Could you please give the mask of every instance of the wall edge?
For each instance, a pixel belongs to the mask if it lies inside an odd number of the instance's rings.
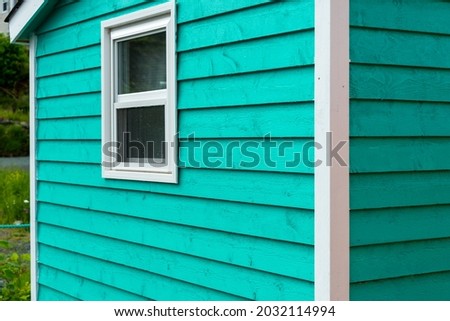
[[[36,177],[37,179],[36,170],[36,121],[35,123],[36,115],[36,102],[35,98],[36,90],[36,80],[35,76],[36,72],[36,49],[37,37],[33,34],[30,39],[29,50],[29,75],[30,79],[29,84],[29,126],[30,152],[30,235],[30,261],[31,265],[30,269],[31,275],[31,300],[36,302],[37,298],[38,287],[37,254],[37,227],[36,204]]]

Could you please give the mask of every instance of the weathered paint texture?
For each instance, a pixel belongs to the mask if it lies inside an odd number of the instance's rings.
[[[303,166],[289,168],[260,164],[253,168],[241,167],[239,158],[229,167],[213,168],[205,162],[180,167],[179,185],[101,179],[100,64],[100,21],[155,5],[164,1],[129,0],[125,1],[76,1],[57,7],[37,30],[37,189],[39,300],[308,300],[314,298],[313,169]],[[290,139],[299,147],[313,138],[313,93],[314,5],[312,0],[290,1],[241,0],[220,2],[180,0],[178,4],[178,86],[179,132],[184,145],[192,133],[203,143],[213,140],[224,146],[232,140],[242,142],[261,139],[269,132],[274,140]]]
[[[449,159],[450,135],[450,23],[450,2],[435,0],[420,1],[416,0],[400,1],[388,0],[351,0],[351,13],[350,53],[351,59],[351,105],[350,109],[351,159],[351,289],[350,298],[354,300],[450,300],[450,163]]]

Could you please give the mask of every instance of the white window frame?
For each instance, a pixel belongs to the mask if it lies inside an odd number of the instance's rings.
[[[176,127],[177,129],[176,94],[176,53],[175,49],[176,29],[175,6],[174,2],[170,2],[102,22],[102,56],[101,60],[102,68],[102,177],[110,179],[121,179],[170,183],[178,183]],[[107,144],[116,140],[116,131],[117,127],[116,110],[121,108],[157,106],[158,105],[165,105],[165,138],[166,142],[165,159],[165,164],[157,166],[147,163],[143,166],[137,162],[122,163],[118,164],[115,157],[109,153],[105,153]],[[130,39],[144,35],[164,31],[166,32],[166,79],[167,83],[166,89],[135,93],[118,95],[116,91],[118,80],[115,64],[116,56],[115,44],[119,40]],[[110,146],[108,150],[117,153],[117,149]]]

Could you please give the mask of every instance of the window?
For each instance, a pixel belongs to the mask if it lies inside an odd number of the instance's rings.
[[[2,0],[2,13],[4,13],[8,11],[9,9],[9,0]]]
[[[103,22],[102,27],[102,143],[102,155],[103,177],[110,178],[140,180],[173,183],[177,183],[176,148],[176,90],[175,67],[175,29],[174,6],[171,2]]]

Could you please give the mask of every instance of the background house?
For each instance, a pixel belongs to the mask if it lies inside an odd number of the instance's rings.
[[[1,1],[0,16],[0,33],[6,34],[7,32],[8,34],[8,24],[4,21],[5,19],[8,15],[10,11],[10,1],[8,0],[3,0]]]
[[[449,300],[450,296],[450,166],[448,159],[450,102],[450,47],[449,2],[440,0],[392,0],[206,1],[181,0],[172,5],[156,7],[165,1],[48,1],[24,2],[11,19],[11,34],[14,41],[31,39],[31,64],[35,73],[32,89],[35,170],[32,190],[35,252],[34,297],[41,300],[300,300],[325,299],[380,300]],[[101,167],[104,137],[123,130],[124,119],[158,121],[163,112],[166,134],[177,129],[180,138],[166,161],[179,158],[175,165],[165,164],[159,172],[153,167],[144,172]],[[149,43],[160,32],[166,32],[167,74],[145,93],[129,94],[119,86],[133,75],[123,70],[132,67],[127,56],[138,57],[132,40],[149,36]],[[233,162],[219,166],[204,161],[204,149],[198,153],[199,163],[190,163],[185,152],[194,134],[201,146],[213,141],[225,149],[232,142],[258,142],[251,151],[263,159],[268,132],[278,147],[287,140],[298,147],[274,158],[274,165],[262,161],[256,166],[242,166],[242,152],[233,153]],[[335,144],[350,139],[341,149],[342,160],[350,166],[326,165],[327,149],[314,148],[323,165],[315,167],[305,161],[292,168],[284,160],[314,141],[327,146],[327,132],[332,132]],[[119,116],[127,109],[149,107],[139,118]]]
[[[19,1],[20,0],[1,0],[0,3],[1,7],[0,8],[0,33],[7,34],[9,30],[8,25],[8,17],[11,12],[15,10],[15,6],[18,5],[23,2],[23,0]]]

